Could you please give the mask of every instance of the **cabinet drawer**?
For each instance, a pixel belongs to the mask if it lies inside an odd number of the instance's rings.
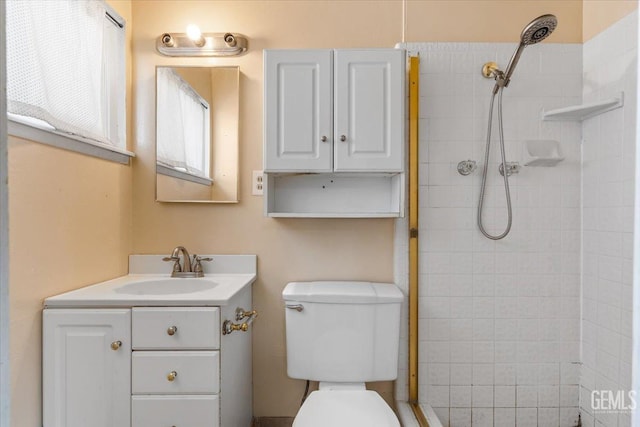
[[[219,397],[214,395],[206,396],[132,396],[132,427],[168,426],[183,427],[219,427]]]
[[[132,394],[213,394],[219,392],[219,352],[215,351],[134,351],[132,357]],[[176,373],[175,378],[170,378],[170,373]]]
[[[219,309],[212,307],[173,308],[163,307],[144,308],[135,306],[132,310],[132,349],[218,349],[220,337],[219,314]]]

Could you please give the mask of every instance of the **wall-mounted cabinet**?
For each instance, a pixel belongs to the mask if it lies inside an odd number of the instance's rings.
[[[364,49],[360,50],[266,50],[264,56],[265,87],[264,106],[264,132],[265,214],[269,216],[327,216],[334,217],[401,216],[403,212],[403,187],[406,95],[405,84],[405,51],[397,49]]]

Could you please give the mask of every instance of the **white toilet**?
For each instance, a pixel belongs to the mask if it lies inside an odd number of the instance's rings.
[[[378,393],[365,389],[365,382],[395,380],[397,375],[401,302],[405,296],[395,285],[382,283],[325,281],[321,282],[294,282],[287,285],[283,292],[286,309],[287,374],[293,378],[320,381],[319,390],[311,393],[300,409],[293,423],[294,427],[401,427],[397,417]]]

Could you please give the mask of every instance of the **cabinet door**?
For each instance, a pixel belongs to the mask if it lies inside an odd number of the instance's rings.
[[[264,139],[264,172],[294,172],[299,171],[324,172],[332,170],[332,52],[328,50],[264,50]]]
[[[334,120],[335,126],[334,167],[335,171],[359,171],[402,172],[404,164],[405,93],[405,50],[385,49],[381,50],[336,50],[334,58],[335,66],[335,100]]]
[[[43,425],[47,427],[130,427],[130,362],[131,358],[130,333],[130,309],[46,309],[43,313]]]

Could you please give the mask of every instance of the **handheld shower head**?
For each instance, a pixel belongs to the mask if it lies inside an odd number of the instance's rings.
[[[550,35],[555,29],[557,25],[557,18],[551,14],[545,14],[536,18],[527,25],[523,30],[521,34],[521,41],[516,51],[512,57],[504,73],[504,87],[508,86],[512,74],[525,47],[529,45],[539,43]]]
[[[540,42],[549,36],[555,29],[557,25],[557,18],[551,14],[546,14],[536,18],[527,25],[523,30],[521,34],[521,43],[525,45],[531,45]]]

